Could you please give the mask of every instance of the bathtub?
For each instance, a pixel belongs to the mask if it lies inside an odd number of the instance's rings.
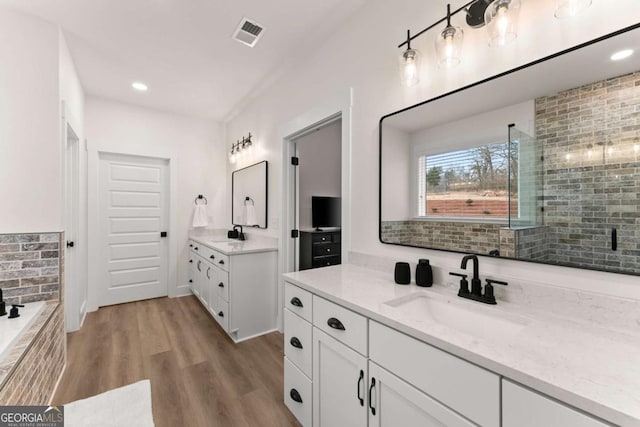
[[[28,330],[44,309],[46,304],[45,302],[26,303],[23,308],[19,308],[20,317],[11,319],[8,318],[8,315],[0,317],[0,364],[12,350],[14,346],[19,340]],[[11,306],[9,305],[7,309],[8,314]]]

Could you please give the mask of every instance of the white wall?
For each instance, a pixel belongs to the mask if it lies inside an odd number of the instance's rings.
[[[177,161],[177,165],[172,165],[172,174],[177,173],[176,194],[171,195],[172,203],[177,204],[177,215],[176,222],[177,234],[176,241],[177,259],[170,259],[170,268],[176,268],[177,283],[169,283],[169,296],[189,294],[187,279],[187,242],[189,230],[191,226],[195,197],[200,193],[208,198],[208,214],[210,218],[210,227],[225,227],[229,219],[227,209],[229,205],[226,189],[226,151],[223,143],[222,128],[219,123],[120,103],[88,96],[86,103],[86,134],[90,154],[99,151],[145,154],[154,157],[174,157]],[[92,299],[93,291],[89,289],[90,310],[95,309]],[[89,192],[93,191],[89,180]]]
[[[341,158],[342,120],[337,120],[319,129],[296,140],[297,154],[300,160],[299,172],[299,229],[304,230],[312,229],[312,210],[311,201],[313,196],[341,197]]]
[[[415,203],[412,195],[415,191],[417,178],[415,162],[412,162],[411,147],[411,135],[390,125],[391,119],[387,119],[383,128],[382,156],[384,160],[382,164],[382,194],[384,194],[382,216],[383,221],[397,221],[406,220],[415,216],[413,207]]]
[[[85,103],[85,95],[63,33],[59,30],[59,96],[64,106],[63,117],[79,139],[79,177],[83,177],[79,181],[78,222],[78,229],[75,236],[67,236],[67,240],[73,238],[75,242],[74,251],[76,271],[74,277],[75,281],[65,283],[65,307],[67,331],[73,331],[80,328],[86,309],[88,278],[88,251],[87,208],[87,153],[85,143],[84,115]]]
[[[62,210],[62,185],[58,72],[58,28],[42,20],[0,7],[0,198],[2,205],[0,209],[0,233],[43,232],[59,231],[63,229]]]
[[[603,1],[596,2],[578,19],[558,20],[554,18],[554,0],[523,2],[519,37],[516,43],[502,49],[487,47],[484,30],[465,29],[465,55],[460,66],[446,72],[433,65],[433,32],[417,40],[413,45],[424,53],[420,84],[412,88],[400,87],[397,67],[399,51],[396,46],[404,37],[407,28],[419,30],[442,16],[429,18],[428,9],[433,5],[421,0],[371,0],[321,47],[311,52],[308,61],[287,73],[227,125],[227,134],[240,136],[248,130],[259,136],[264,151],[269,154],[270,170],[277,172],[270,176],[270,209],[275,206],[276,214],[280,206],[280,178],[282,141],[278,139],[278,130],[281,125],[342,93],[347,93],[350,87],[354,88],[351,174],[353,199],[351,228],[352,250],[404,259],[431,258],[434,264],[447,270],[459,267],[459,255],[383,245],[378,240],[378,218],[376,214],[378,199],[378,121],[384,115],[564,49],[636,23],[640,20],[640,11],[637,0],[617,0],[615,9]],[[636,277],[493,259],[482,259],[482,274],[535,277],[542,282],[640,298],[640,289]]]

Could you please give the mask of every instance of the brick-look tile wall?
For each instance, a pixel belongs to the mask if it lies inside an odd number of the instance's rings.
[[[544,181],[543,185],[544,223],[547,227],[548,258],[556,262],[578,266],[640,273],[640,153],[636,147],[640,144],[640,71],[631,74],[587,85],[536,100],[536,135],[544,150]],[[618,252],[611,249],[611,228],[616,228],[618,235]]]
[[[7,304],[20,304],[37,301],[45,301],[56,300],[60,299],[61,255],[61,245],[63,233],[31,233],[27,234],[0,234],[0,286]]]
[[[59,303],[47,322],[36,336],[28,349],[0,390],[0,405],[47,405],[64,367],[66,355],[64,313],[63,305]]]

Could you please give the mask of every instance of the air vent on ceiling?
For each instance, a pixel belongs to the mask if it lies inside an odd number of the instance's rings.
[[[250,47],[254,47],[262,35],[264,30],[264,27],[258,23],[245,17],[243,18],[238,26],[234,32],[232,38]]]

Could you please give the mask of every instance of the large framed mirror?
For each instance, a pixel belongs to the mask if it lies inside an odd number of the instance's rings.
[[[232,172],[232,221],[233,225],[238,225],[259,228],[267,228],[268,196],[268,161],[263,161]]]
[[[380,122],[380,173],[379,238],[382,243],[468,253],[637,275],[640,271],[640,30],[639,24],[383,117]]]

